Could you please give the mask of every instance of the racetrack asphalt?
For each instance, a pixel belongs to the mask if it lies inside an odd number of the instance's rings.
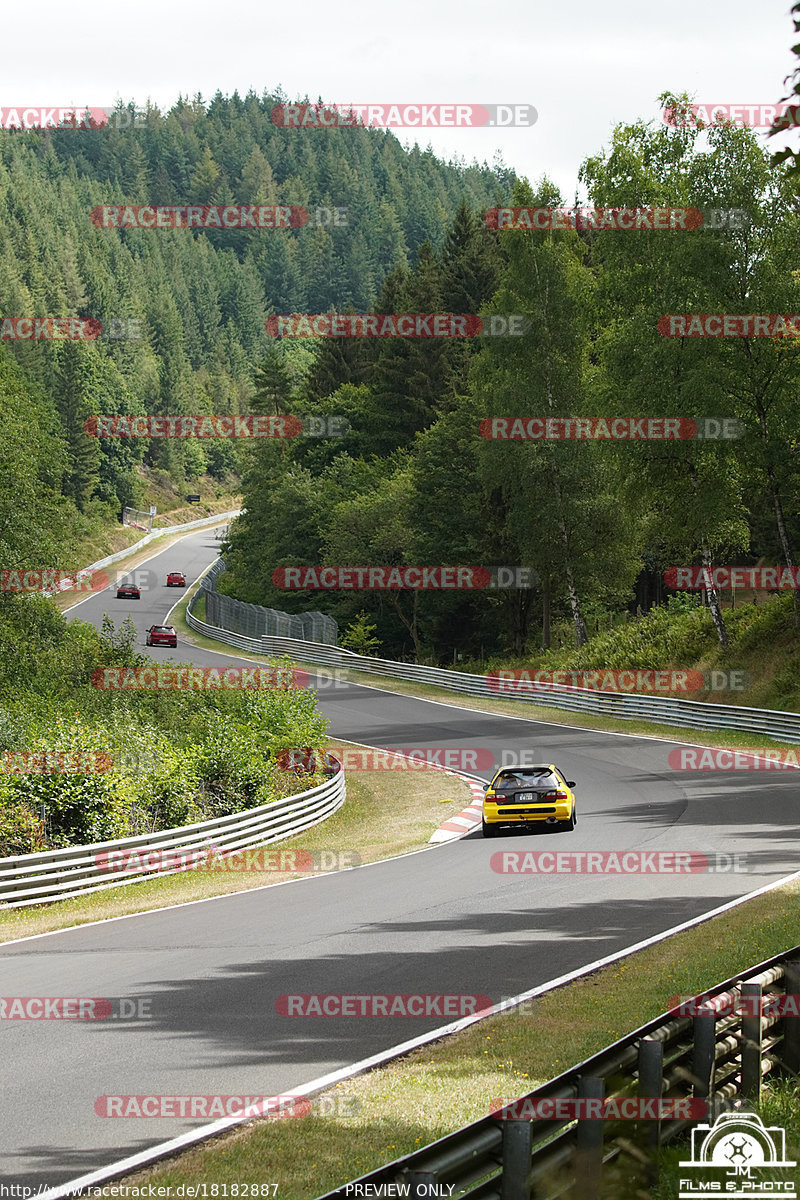
[[[553,979],[763,886],[797,869],[797,781],[792,772],[676,772],[667,761],[673,742],[592,731],[468,710],[341,681],[319,690],[319,705],[334,737],[382,747],[485,748],[497,759],[520,753],[558,764],[577,785],[579,823],[574,832],[522,833],[486,841],[478,834],[388,861],[0,946],[0,996],[127,997],[149,1001],[149,1018],[105,1021],[0,1020],[0,1182],[52,1188],[207,1121],[98,1117],[94,1100],[105,1095],[272,1095],[448,1023],[453,1014],[418,1017],[288,1017],[276,1010],[279,996],[302,994],[435,994],[488,996],[495,1002]],[[514,850],[685,852],[742,856],[747,870],[674,874],[507,874],[492,869],[493,855]],[[167,570],[183,570],[192,581],[219,551],[213,530],[200,530],[160,553],[136,572],[154,574],[140,601],[116,601],[113,589],[85,600],[67,615],[99,624],[104,611],[132,613],[140,631],[162,620],[181,593],[163,586]],[[179,642],[178,650],[153,650],[151,656],[219,666],[240,661],[234,652],[217,654]]]

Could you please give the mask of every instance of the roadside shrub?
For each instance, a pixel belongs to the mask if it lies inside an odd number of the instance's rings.
[[[32,739],[27,747],[3,763],[2,792],[10,805],[25,805],[32,813],[41,813],[48,845],[54,847],[108,840],[123,836],[128,832],[129,798],[118,773],[108,769],[113,764],[113,746],[106,730],[84,725],[76,712],[74,722],[70,723],[62,716],[56,718],[49,736]]]
[[[47,848],[43,823],[31,810],[27,804],[0,794],[0,859],[8,857],[33,853]]]

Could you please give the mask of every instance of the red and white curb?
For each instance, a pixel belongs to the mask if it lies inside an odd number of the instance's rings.
[[[429,839],[429,844],[445,842],[465,836],[475,830],[482,823],[482,805],[484,790],[482,782],[462,773],[448,769],[439,764],[427,762],[423,764],[426,768],[442,772],[446,775],[468,784],[473,794],[473,802],[459,813],[450,817],[444,821]],[[412,756],[395,751],[385,750],[384,752],[396,758],[414,762]],[[348,744],[373,749],[365,744],[350,742]]]
[[[470,779],[466,779],[473,792],[474,799],[473,803],[459,813],[445,820],[431,837],[428,843],[435,843],[448,841],[467,835],[481,824],[482,814],[483,787],[478,783]]]

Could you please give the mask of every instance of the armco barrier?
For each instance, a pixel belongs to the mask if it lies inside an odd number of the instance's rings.
[[[116,562],[120,561],[164,535],[201,528],[205,526],[214,526],[234,518],[241,510],[218,514],[190,522],[152,531],[133,545],[100,560],[77,572],[78,577],[83,577],[93,571],[101,569]],[[69,582],[63,580],[60,590],[65,590],[70,587]]]
[[[340,808],[346,799],[345,773],[337,759],[331,759],[338,769],[322,784],[305,792],[252,809],[181,827],[124,839],[0,859],[0,910],[50,902],[132,883],[149,876],[179,873],[187,867],[159,870],[157,864],[131,876],[116,874],[101,864],[108,861],[101,856],[115,850],[201,851],[211,849],[221,852],[256,848],[284,839],[324,820]]]
[[[443,1196],[451,1194],[478,1200],[547,1200],[566,1195],[595,1200],[601,1196],[644,1195],[657,1184],[657,1149],[696,1122],[688,1120],[636,1121],[508,1119],[489,1114],[431,1144],[328,1193],[321,1200],[373,1196]],[[800,1016],[779,1016],[775,1010],[760,1016],[760,1000],[800,992],[800,946],[705,992],[702,997],[727,997],[722,1016],[712,1011],[695,1017],[665,1014],[519,1100],[638,1097],[700,1100],[706,1102],[708,1124],[736,1098],[759,1103],[762,1079],[773,1072],[796,1078],[800,1067]]]
[[[518,702],[594,714],[622,720],[643,720],[704,730],[723,729],[756,733],[791,743],[800,743],[800,713],[706,703],[666,697],[632,695],[607,691],[591,691],[566,685],[552,685],[529,696],[505,695],[489,689],[485,676],[359,655],[343,649],[290,638],[267,636],[249,638],[198,620],[191,613],[197,598],[203,591],[214,590],[216,577],[225,567],[219,559],[204,578],[200,591],[193,596],[187,609],[186,620],[191,628],[212,639],[267,656],[286,655],[297,661],[351,669],[381,676],[434,686],[473,697],[490,700],[511,699]]]

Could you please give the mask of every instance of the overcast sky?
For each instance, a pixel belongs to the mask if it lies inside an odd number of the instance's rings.
[[[774,104],[785,94],[783,79],[794,67],[790,0],[701,0],[670,4],[625,0],[602,3],[579,0],[518,0],[502,4],[471,0],[405,0],[347,4],[321,0],[287,3],[271,1],[149,0],[85,7],[54,0],[38,0],[32,9],[5,1],[2,14],[4,54],[0,107],[111,106],[117,98],[169,107],[180,94],[274,90],[279,84],[291,99],[307,95],[333,102],[531,104],[539,115],[533,128],[432,129],[421,135],[397,129],[400,140],[431,145],[438,155],[492,161],[498,148],[509,166],[534,181],[546,172],[571,200],[582,160],[607,145],[615,123],[661,118],[656,97],[664,90],[687,91],[703,103]],[[297,136],[325,137],[322,132],[297,132]]]

